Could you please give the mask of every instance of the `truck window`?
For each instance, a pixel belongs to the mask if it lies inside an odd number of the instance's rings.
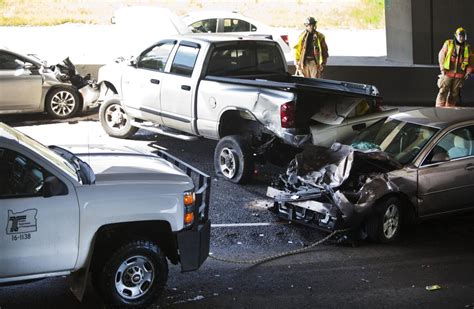
[[[199,51],[199,47],[193,47],[184,45],[180,45],[178,49],[171,68],[171,73],[179,75],[191,77],[193,70]]]
[[[261,42],[257,43],[253,42],[240,43],[216,48],[212,53],[207,72],[208,75],[227,76],[233,76],[257,74],[286,73],[283,57],[279,51],[278,47],[274,43]]]
[[[42,192],[43,181],[45,177],[45,171],[34,162],[22,155],[14,151],[6,149],[0,148],[0,171],[2,176],[0,180],[0,199],[5,198],[10,198],[32,196],[39,196]]]
[[[167,62],[169,56],[174,46],[174,43],[168,43],[160,44],[154,47],[150,50],[142,55],[137,63],[137,67],[146,69],[155,70],[161,72],[163,72]]]

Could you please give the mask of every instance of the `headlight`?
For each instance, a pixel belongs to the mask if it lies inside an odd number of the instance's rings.
[[[187,226],[191,225],[194,221],[194,213],[195,195],[194,191],[190,191],[192,192],[185,192],[183,197],[184,207],[184,225]]]

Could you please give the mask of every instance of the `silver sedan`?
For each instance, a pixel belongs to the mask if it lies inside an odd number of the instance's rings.
[[[94,83],[77,75],[74,68],[73,74],[66,74],[57,66],[48,67],[41,61],[35,57],[22,55],[4,48],[0,48],[0,114],[29,113],[46,112],[53,117],[61,119],[71,117],[81,111],[85,111],[97,106],[98,89]]]

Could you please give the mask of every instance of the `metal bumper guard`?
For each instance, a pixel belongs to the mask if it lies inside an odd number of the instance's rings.
[[[210,230],[211,224],[209,218],[209,204],[210,198],[211,180],[210,176],[182,161],[162,150],[157,150],[156,153],[159,156],[175,165],[193,179],[196,188],[196,183],[198,184],[195,192],[196,198],[194,210],[194,222],[191,227],[177,233],[177,244],[179,249],[179,253],[182,272],[185,272],[197,270],[209,256],[210,240]],[[150,147],[158,148],[157,144],[151,142]]]

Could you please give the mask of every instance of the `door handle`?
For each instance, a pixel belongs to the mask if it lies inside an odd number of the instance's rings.
[[[366,123],[359,123],[361,124],[356,124],[352,126],[352,129],[355,131],[359,131],[365,128],[366,128]]]
[[[151,79],[150,82],[154,84],[158,84],[161,82],[159,80],[155,79]]]
[[[469,170],[468,171],[474,170],[474,164],[470,163],[472,164],[469,164],[465,166],[465,170]]]
[[[188,85],[182,85],[181,88],[182,90],[189,91],[191,90],[191,87]]]

